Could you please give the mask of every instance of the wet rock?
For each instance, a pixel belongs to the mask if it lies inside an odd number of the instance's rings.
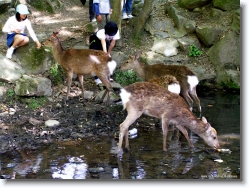
[[[88,171],[91,173],[97,173],[104,172],[105,171],[103,167],[99,167],[95,168],[88,168]]]

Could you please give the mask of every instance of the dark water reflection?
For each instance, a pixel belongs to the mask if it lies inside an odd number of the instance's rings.
[[[94,142],[86,139],[77,145],[68,143],[67,145],[53,145],[41,148],[40,151],[30,152],[25,163],[19,163],[20,159],[16,158],[8,158],[8,156],[0,156],[0,169],[3,174],[10,174],[16,170],[16,179],[24,179],[28,178],[35,179],[49,179],[53,178],[72,179],[236,179],[240,179],[240,98],[240,94],[222,93],[207,93],[199,94],[201,102],[203,114],[215,129],[217,130],[220,142],[222,148],[230,149],[232,153],[219,153],[209,149],[202,139],[201,139],[193,133],[189,132],[191,139],[196,148],[190,149],[186,140],[173,126],[168,136],[168,152],[162,152],[162,133],[159,121],[149,117],[143,116],[130,128],[137,128],[139,134],[130,140],[131,153],[124,153],[122,159],[117,159],[112,153],[117,145],[117,140],[109,137],[102,137],[98,140]],[[223,159],[222,163],[215,162],[214,159]]]

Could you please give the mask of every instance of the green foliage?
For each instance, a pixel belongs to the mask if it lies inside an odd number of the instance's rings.
[[[225,83],[224,80],[221,84],[221,86],[225,89],[240,89],[240,86],[236,83],[234,81],[230,80],[231,81],[226,81]]]
[[[62,83],[63,83],[65,75],[65,72],[61,66],[60,66],[56,63],[50,67],[50,69],[49,73],[50,73],[49,77],[53,85],[58,85]]]
[[[5,83],[4,82],[0,82],[0,86],[5,86]]]
[[[193,43],[191,46],[190,44],[190,49],[189,56],[193,56],[196,57],[202,55],[202,51],[197,48]]]
[[[130,70],[126,71],[116,71],[114,74],[114,80],[121,84],[123,86],[124,86],[137,82],[142,81],[142,79],[138,78],[133,70]]]
[[[31,97],[33,98],[28,98],[24,101],[27,103],[27,107],[33,110],[34,110],[43,106],[47,101],[48,100],[44,97],[37,98],[35,97]]]
[[[8,97],[12,97],[16,94],[15,93],[13,89],[8,89],[7,91],[8,95],[7,93]]]

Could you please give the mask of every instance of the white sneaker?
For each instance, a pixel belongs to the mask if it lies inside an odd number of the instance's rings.
[[[122,19],[128,19],[129,18],[127,14],[128,13],[124,13],[122,17]]]
[[[129,13],[128,18],[130,18],[130,19],[134,17],[134,15],[133,17],[131,13],[130,15]]]
[[[10,47],[10,49],[9,47],[6,54],[6,58],[11,59],[12,57],[13,51],[14,53],[14,48]]]
[[[93,18],[91,22],[96,22],[97,21],[96,18]]]
[[[102,81],[98,78],[96,79],[95,80],[96,85],[98,85],[102,83]]]

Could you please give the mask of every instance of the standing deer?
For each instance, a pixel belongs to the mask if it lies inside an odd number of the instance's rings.
[[[128,70],[133,69],[138,77],[142,78],[145,81],[149,81],[154,78],[157,77],[163,76],[167,74],[174,76],[176,78],[180,85],[180,94],[185,100],[192,111],[193,107],[193,99],[198,106],[198,110],[201,114],[201,110],[200,101],[198,97],[196,92],[196,88],[198,83],[199,82],[197,77],[188,67],[179,65],[167,65],[161,64],[145,65],[139,62],[138,59],[140,57],[141,53],[140,51],[135,57],[130,59],[119,68],[122,70]]]
[[[83,84],[85,75],[89,75],[93,76],[97,75],[102,82],[106,86],[106,90],[101,99],[103,101],[106,94],[108,94],[107,103],[109,103],[110,99],[109,93],[112,88],[111,84],[109,79],[116,67],[116,62],[103,51],[90,49],[72,49],[64,50],[59,39],[57,35],[58,35],[59,31],[52,34],[46,41],[42,42],[42,46],[52,47],[53,55],[56,61],[60,64],[67,74],[67,89],[66,100],[68,100],[68,96],[70,92],[70,89],[72,81],[73,74],[77,74],[79,81],[81,85],[82,93],[82,97],[84,100],[84,88]]]
[[[128,129],[131,124],[143,114],[144,114],[161,119],[163,135],[163,150],[167,151],[166,143],[166,139],[168,132],[168,127],[171,123],[175,125],[183,134],[186,138],[190,147],[194,147],[189,138],[187,130],[184,128],[186,127],[201,137],[210,146],[215,149],[220,148],[216,130],[208,123],[205,117],[202,117],[202,120],[198,119],[192,112],[182,98],[178,95],[174,93],[170,92],[166,89],[158,85],[147,82],[138,82],[127,86],[122,89],[120,95],[124,107],[127,111],[127,116],[125,120],[120,125],[120,129],[119,142],[117,152],[118,156],[122,155],[122,143],[124,135],[126,142],[125,146],[129,151]]]

